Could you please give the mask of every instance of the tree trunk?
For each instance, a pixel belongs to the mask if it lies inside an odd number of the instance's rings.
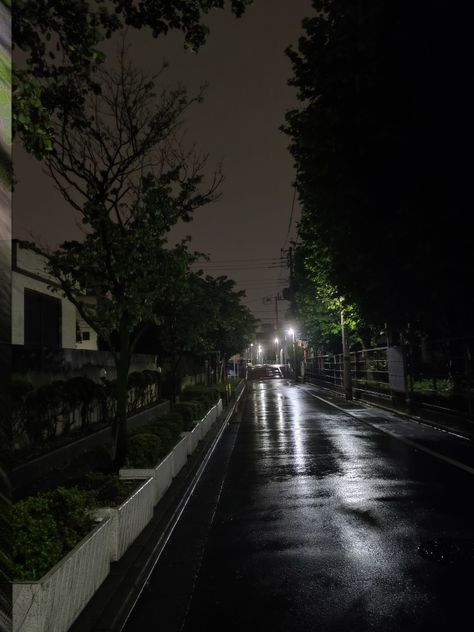
[[[180,392],[181,364],[181,356],[172,355],[171,360],[171,365],[170,376],[171,380],[170,399],[172,405],[176,404],[176,399]]]
[[[130,334],[125,323],[122,322],[120,328],[120,348],[118,357],[116,361],[117,378],[116,383],[116,392],[117,404],[116,413],[113,426],[113,461],[114,469],[118,470],[124,465],[126,457],[127,447],[127,415],[128,393],[128,375],[130,366],[131,356]]]

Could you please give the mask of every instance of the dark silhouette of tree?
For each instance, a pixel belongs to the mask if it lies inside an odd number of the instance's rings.
[[[470,330],[470,315],[473,305],[472,293],[467,290],[474,261],[470,237],[473,233],[473,216],[469,206],[471,196],[465,153],[472,141],[472,99],[470,95],[468,60],[472,39],[467,31],[470,11],[459,6],[452,12],[440,1],[407,4],[380,0],[322,0],[313,2],[316,14],[304,21],[305,36],[300,39],[297,49],[287,50],[293,66],[291,84],[297,88],[301,109],[288,112],[284,129],[291,139],[290,149],[297,168],[296,184],[303,209],[300,234],[340,295],[355,303],[366,320],[382,326],[386,321],[401,329],[408,323],[426,331],[465,333]]]
[[[178,137],[178,129],[182,113],[202,95],[189,98],[183,88],[164,90],[157,98],[154,82],[131,66],[122,54],[118,71],[100,70],[101,94],[89,96],[84,124],[79,128],[72,124],[63,134],[61,119],[54,119],[55,130],[53,146],[44,160],[49,174],[66,200],[79,215],[85,230],[84,240],[66,242],[54,253],[35,244],[26,244],[46,258],[49,270],[58,281],[64,293],[114,354],[117,371],[117,415],[113,426],[115,465],[120,466],[124,461],[126,445],[127,378],[133,349],[147,321],[151,320],[156,300],[172,291],[190,260],[186,240],[171,249],[166,244],[167,231],[179,220],[189,221],[194,210],[216,199],[221,176],[217,171],[205,185],[202,174],[207,158],[184,148]]]

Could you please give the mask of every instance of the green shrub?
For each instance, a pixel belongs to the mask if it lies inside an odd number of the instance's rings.
[[[217,388],[203,384],[195,384],[186,386],[181,393],[180,397],[180,401],[199,400],[205,402],[208,410],[219,400],[219,392]]]
[[[184,426],[181,414],[175,413],[170,413],[167,415],[156,418],[153,422],[136,429],[129,434],[130,438],[144,434],[151,434],[157,436],[161,442],[161,456],[166,455],[174,446],[179,438],[180,434],[183,430]]]
[[[60,412],[62,404],[62,386],[54,382],[53,383],[44,385],[26,395],[23,406],[23,412],[21,421],[19,425],[19,429],[20,435],[23,431],[28,438],[30,444],[34,446],[40,443],[46,439],[51,439],[56,435],[58,416]]]
[[[159,428],[163,428],[164,427],[170,429],[174,433],[178,434],[182,432],[185,426],[185,419],[181,411],[174,411],[166,415],[158,418],[156,423]]]
[[[136,482],[124,481],[116,474],[106,474],[98,472],[88,474],[72,484],[82,490],[89,491],[94,499],[95,504],[99,507],[108,506],[118,506],[128,498],[136,487]]]
[[[177,442],[180,434],[181,430],[176,430],[175,426],[171,427],[166,425],[157,425],[155,432],[159,437],[162,443],[163,451],[164,455],[169,453]]]
[[[129,437],[127,460],[127,465],[136,468],[148,468],[155,467],[159,461],[162,455],[162,444],[160,438],[155,434],[149,432],[147,433],[141,432]]]
[[[192,426],[193,422],[200,418],[200,407],[198,402],[192,401],[185,401],[183,402],[175,403],[172,410],[181,414],[183,418],[184,424],[184,429],[189,430]]]
[[[93,528],[93,522],[89,515],[89,511],[93,503],[92,493],[74,488],[67,489],[60,487],[53,491],[35,495],[17,503],[13,508],[12,515],[13,541],[13,556],[16,580],[37,580],[51,568]]]
[[[81,424],[83,428],[87,428],[90,423],[90,414],[94,403],[105,404],[106,393],[103,385],[97,383],[88,377],[82,376],[77,376],[66,381],[63,386],[64,392],[64,396],[72,410],[79,408],[80,410]]]
[[[242,381],[242,378],[240,377],[232,377],[228,379],[229,384],[230,383],[232,391],[232,395],[234,395],[236,390],[238,386]]]

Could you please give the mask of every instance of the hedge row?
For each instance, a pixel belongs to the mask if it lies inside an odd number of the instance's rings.
[[[89,378],[81,376],[62,381],[54,381],[35,390],[29,381],[20,377],[13,377],[11,386],[12,428],[14,443],[26,442],[32,447],[57,435],[59,423],[62,423],[62,432],[66,433],[79,422],[82,429],[86,429],[91,425],[93,410],[102,422],[106,423],[114,416],[116,407],[116,381],[95,382]],[[130,413],[151,403],[159,397],[160,372],[146,370],[141,372],[134,372],[129,375]]]
[[[38,580],[70,551],[82,539],[90,532],[94,525],[93,510],[101,506],[115,506],[120,504],[131,494],[137,483],[121,481],[117,475],[90,474],[70,487],[59,487],[55,490],[36,494],[15,504],[12,509],[11,521],[13,537],[13,563],[11,567],[12,578],[19,580]]]
[[[229,395],[233,395],[236,386],[242,381],[238,378],[213,386],[207,386],[203,384],[188,385],[183,390],[180,396],[180,401],[174,404],[171,413],[165,416],[157,418],[154,422],[138,429],[130,434],[128,439],[127,462],[127,467],[144,468],[150,468],[155,467],[163,457],[167,455],[178,441],[182,432],[190,431],[196,421],[202,418],[221,398],[227,401]]]

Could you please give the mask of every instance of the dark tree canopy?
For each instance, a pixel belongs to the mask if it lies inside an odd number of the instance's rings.
[[[105,58],[99,50],[100,43],[117,31],[126,27],[139,29],[147,27],[155,38],[166,34],[170,29],[183,31],[186,46],[197,51],[206,41],[208,29],[203,20],[210,11],[228,6],[236,16],[240,17],[251,0],[144,0],[138,2],[131,0],[17,0],[13,8],[13,37],[17,52],[17,60],[22,62],[14,75],[15,114],[14,119],[14,128],[21,137],[27,150],[41,160],[51,146],[51,133],[49,123],[50,115],[62,110],[64,117],[75,119],[80,123],[84,100],[89,90],[100,91],[100,86],[94,81],[93,71]]]
[[[468,62],[472,39],[465,25],[470,23],[468,12],[457,3],[456,10],[448,10],[444,2],[402,4],[388,0],[314,0],[315,15],[303,21],[306,35],[299,40],[298,50],[288,49],[294,74],[289,83],[297,88],[301,109],[288,112],[284,130],[291,138],[290,148],[296,164],[298,193],[304,210],[299,233],[315,257],[323,261],[329,279],[346,299],[355,303],[366,318],[381,325],[386,321],[402,328],[408,322],[425,329],[466,333],[473,303],[468,287],[474,260],[471,244],[473,226],[465,151],[472,141],[472,104]]]

